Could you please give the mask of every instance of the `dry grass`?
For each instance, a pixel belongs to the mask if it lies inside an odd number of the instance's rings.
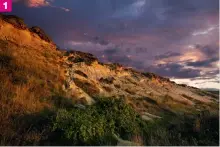
[[[17,146],[20,142],[15,140],[29,140],[32,138],[32,142],[38,141],[41,136],[39,132],[29,132],[27,128],[20,126],[26,124],[20,124],[18,119],[23,116],[29,114],[37,113],[42,111],[46,108],[51,108],[53,106],[50,100],[53,94],[58,93],[61,91],[62,84],[64,79],[62,67],[58,66],[61,64],[59,64],[61,53],[55,50],[50,48],[50,45],[35,46],[35,42],[33,42],[33,45],[29,44],[31,46],[25,46],[21,45],[25,42],[14,42],[19,38],[15,38],[18,34],[11,38],[11,41],[6,41],[2,39],[1,32],[0,35],[0,99],[1,103],[0,104],[0,145],[10,144],[10,142],[16,142]],[[20,40],[30,40],[27,38],[31,36],[20,36],[26,38]],[[21,131],[24,137],[21,139]],[[25,128],[22,130],[17,128]],[[10,37],[10,35],[5,37]]]

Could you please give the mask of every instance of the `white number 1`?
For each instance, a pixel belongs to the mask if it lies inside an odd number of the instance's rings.
[[[2,4],[6,7],[4,8],[7,9],[7,2],[6,2]]]

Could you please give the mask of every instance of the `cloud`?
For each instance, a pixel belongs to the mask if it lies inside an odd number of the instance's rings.
[[[60,9],[65,11],[67,12],[71,11],[69,9],[62,7],[60,7],[52,5],[52,4],[54,0],[13,0],[13,2],[20,2],[24,4],[28,7],[32,8],[47,7],[51,7]]]
[[[205,60],[192,62],[186,62],[187,67],[188,66],[197,67],[213,67],[213,63],[214,63],[220,59],[218,57],[214,57],[216,58],[213,58]]]
[[[202,43],[204,42],[200,42],[196,43],[198,44],[185,46],[180,52],[181,53],[166,52],[162,54],[155,57],[155,63],[148,69],[151,71],[170,78],[174,81],[178,83],[184,83],[188,85],[197,87],[202,88],[216,88],[220,86],[218,81],[219,81],[219,70],[218,66],[219,60],[219,53],[218,44],[214,43],[212,43],[216,41],[211,41],[208,45],[200,44],[198,43]]]
[[[219,79],[218,75],[219,76],[220,76],[219,71],[219,69],[217,69],[215,70],[206,72],[206,75],[212,77],[213,76],[218,78]]]
[[[200,35],[205,35],[216,29],[218,29],[218,24],[217,26],[213,26],[206,29],[206,30],[195,32],[191,35],[195,36]]]
[[[112,49],[108,49],[103,52],[108,56],[111,56],[117,53],[120,49],[116,48],[110,48]]]
[[[185,66],[178,63],[168,63],[166,64],[160,64],[148,67],[148,71],[157,73],[157,74],[171,78],[175,77],[176,78],[192,78],[199,77],[201,71],[197,69],[188,68],[184,67]]]
[[[123,64],[125,66],[129,66],[130,65],[131,67],[131,62],[133,65],[133,62],[130,57],[122,54],[123,55],[119,54],[117,54],[110,56],[106,56],[108,62],[117,63]]]
[[[204,81],[196,82],[195,84],[199,85],[202,84],[207,84],[208,82],[211,83],[209,82],[214,83],[220,84],[219,83],[219,81],[217,80],[208,80]]]
[[[25,4],[26,6],[31,7],[37,8],[38,7],[43,7],[50,6],[52,1],[50,0],[13,0],[13,2],[21,2]]]
[[[105,45],[98,43],[90,41],[66,41],[66,48],[69,50],[74,49],[72,50],[77,50],[82,51],[89,52],[93,54],[99,58],[100,60],[104,54],[105,56],[105,51],[111,49],[111,48],[115,48],[115,45],[111,43],[110,43],[106,45]]]
[[[186,59],[185,61],[183,60],[185,63],[185,65],[190,66],[196,68],[202,67],[207,68],[213,68],[213,69],[217,68],[218,65],[217,64],[219,60],[219,51],[217,46],[215,45],[202,45],[196,44],[198,45],[190,46],[189,45],[190,50],[185,53],[183,57],[187,55],[188,59],[190,59],[187,61]],[[188,55],[189,52],[193,52],[195,53],[194,55],[198,54],[197,55],[197,58],[191,58],[191,59],[188,57],[193,57]]]
[[[159,60],[162,59],[173,57],[180,56],[181,54],[176,52],[172,52],[170,51],[168,52],[167,52],[163,54],[156,56],[155,55],[155,59]]]
[[[64,12],[69,12],[70,10],[70,9],[62,7],[58,7],[56,6],[50,5],[50,7],[56,8],[66,11]]]
[[[100,38],[102,37],[95,36],[97,37],[92,38],[94,43],[98,43],[102,45],[108,45],[110,43],[104,39]]]
[[[220,85],[218,81],[220,80],[206,79],[197,79],[192,81],[191,79],[172,79],[170,80],[174,81],[179,84],[187,84],[187,85],[196,87],[201,88],[214,88],[219,89],[219,85]]]
[[[207,56],[209,58],[215,56],[213,57],[218,57],[219,49],[218,50],[219,46],[220,45],[211,44],[213,45],[200,45],[198,44],[193,47],[196,49],[197,49]]]
[[[127,18],[127,17],[131,18],[135,18],[140,16],[144,11],[144,9],[143,9],[146,3],[146,0],[136,0],[135,2],[115,12],[112,17],[115,18]]]
[[[163,63],[163,64],[171,62],[180,63],[184,64],[187,66],[204,67],[202,66],[206,67],[210,66],[210,68],[215,67],[216,67],[216,63],[218,60],[219,51],[217,46],[212,44],[210,45],[203,45],[197,44],[195,45],[190,45],[185,47],[181,47],[184,48],[178,52],[170,51],[164,53],[159,55],[155,56],[156,61],[156,64],[160,64]],[[215,64],[213,67],[212,64]]]
[[[215,70],[214,70],[210,72],[206,72],[206,74],[202,76],[193,78],[183,79],[171,79],[174,81],[178,83],[184,83],[188,85],[197,87],[202,88],[215,88],[219,89],[220,84],[219,81],[219,70],[217,69]]]
[[[26,0],[26,5],[29,7],[41,7],[50,6],[50,4],[51,6],[50,1],[42,0]]]
[[[112,44],[102,45],[104,44],[97,43],[90,41],[67,41],[66,44],[68,47],[75,48],[83,48],[87,49],[91,48],[89,49],[93,49],[95,48],[99,50],[100,48],[101,50],[112,46]]]

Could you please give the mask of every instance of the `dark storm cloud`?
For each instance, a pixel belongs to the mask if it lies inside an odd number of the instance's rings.
[[[150,49],[143,47],[125,47],[124,50],[125,53],[135,55],[143,54],[147,54],[150,50]]]
[[[205,72],[205,74],[204,74],[199,77],[192,78],[189,80],[193,81],[197,81],[199,80],[202,81],[200,80],[204,81],[208,81],[212,80],[219,81],[219,69],[216,69],[212,71]]]
[[[152,66],[147,69],[150,71],[156,73],[160,75],[172,78],[172,77],[179,78],[193,78],[198,77],[202,74],[199,73],[202,71],[195,69],[197,70],[190,68],[186,68],[182,65],[174,63],[170,63],[166,64],[161,64],[156,66]]]
[[[215,70],[207,72],[206,73],[207,76],[213,76],[215,77],[219,76],[219,69],[215,69]]]
[[[104,51],[104,55],[105,54],[109,56],[111,56],[117,53],[117,51],[118,53],[120,49],[118,48],[110,48],[112,49],[107,49]]]
[[[121,52],[120,47],[119,49],[116,45],[114,48],[112,48],[104,50],[103,55],[105,55],[105,59],[109,62],[116,63],[120,63],[126,66],[130,66],[129,65],[131,66],[132,63],[132,66],[135,62],[125,54],[126,53]]]
[[[219,60],[219,58],[217,57],[215,58],[209,59],[201,61],[189,62],[186,63],[187,66],[198,67],[212,67],[213,65],[211,64]]]
[[[166,53],[156,56],[155,55],[155,59],[159,60],[162,59],[173,57],[180,56],[181,54],[182,53],[172,52],[166,52]]]
[[[131,58],[126,55],[114,55],[112,56],[108,56],[106,57],[109,62],[114,63],[118,63],[122,64],[122,65],[127,67],[131,67],[140,71],[143,71],[144,73],[143,68],[145,67],[144,62],[139,61],[135,61],[131,59]]]
[[[201,10],[210,12],[214,12],[218,11],[218,8],[219,4],[217,0],[209,1],[209,2],[206,0],[193,0],[189,1],[187,0],[183,1],[169,0],[163,0],[164,4],[168,6],[172,6],[172,9],[171,9],[165,13],[168,13],[169,15],[178,16],[179,14],[186,15],[187,15],[191,13],[201,12]]]
[[[149,52],[148,51],[148,49],[143,47],[138,47],[134,49],[136,54],[145,53]]]
[[[93,38],[93,42],[96,43],[98,43],[102,45],[108,45],[109,43],[109,42],[105,40],[98,36],[97,36]]]
[[[122,37],[126,35],[128,36],[132,34],[138,34],[141,32],[146,32],[146,35],[152,35],[152,34],[169,39],[173,40],[177,40],[182,38],[187,34],[195,27],[194,24],[198,24],[193,20],[187,21],[189,17],[193,14],[197,14],[197,12],[206,12],[210,13],[216,10],[216,6],[215,4],[217,0],[212,0],[212,2],[205,0],[193,0],[193,2],[190,0],[185,1],[167,0],[105,0],[94,0],[90,1],[86,0],[65,0],[65,2],[60,0],[54,0],[53,5],[65,7],[71,9],[71,13],[63,14],[63,13],[51,8],[33,9],[26,9],[22,8],[23,6],[15,4],[15,8],[13,12],[25,18],[28,18],[28,23],[32,25],[38,24],[48,32],[55,40],[59,44],[63,47],[62,40],[74,39],[76,38],[75,33],[76,29],[80,30],[81,34],[77,34],[78,37],[91,30],[95,30],[93,35],[97,35],[99,34],[106,35],[114,33],[121,33]],[[132,12],[137,12],[139,7],[142,9],[143,13],[137,13],[140,15],[135,15],[135,20],[126,20],[122,14],[131,15],[132,18]],[[116,13],[122,13],[119,18],[116,19],[112,16]],[[195,7],[196,11],[192,11],[192,12],[187,9],[189,7]],[[178,31],[177,31],[180,27],[184,29],[179,35]],[[182,16],[178,18],[174,17],[173,14],[180,16]],[[161,32],[161,30],[166,30],[168,28],[168,32]],[[183,10],[190,13],[185,14]],[[172,26],[173,30],[169,30]],[[62,24],[58,23],[62,21]],[[53,24],[53,27],[50,25]],[[171,11],[175,11],[174,13]],[[168,41],[169,43],[172,41]],[[203,9],[199,8],[202,7]]]
[[[198,44],[194,46],[196,47],[194,48],[196,48],[200,50],[206,55],[211,57],[214,56],[218,56],[219,51],[219,47],[218,46],[214,44],[208,45],[203,45],[205,46]]]
[[[214,44],[210,45],[201,45],[197,44],[196,46],[195,44],[195,49],[199,49],[197,50],[199,51],[207,58],[205,59],[204,59],[196,61],[187,61],[184,63],[188,66],[195,67],[195,68],[199,67],[216,68],[218,68],[213,64],[216,63],[218,60],[219,62],[219,51],[218,46]]]
[[[113,55],[111,56],[107,56],[107,60],[110,62],[115,63],[120,63],[127,66],[131,63],[133,62],[130,58],[125,55]]]

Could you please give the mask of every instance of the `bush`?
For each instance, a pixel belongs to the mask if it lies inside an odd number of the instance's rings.
[[[99,99],[96,105],[90,106],[85,110],[77,109],[76,108],[68,111],[64,109],[60,109],[57,113],[56,117],[54,121],[53,126],[54,131],[58,131],[58,130],[62,132],[62,136],[65,136],[66,139],[71,140],[73,146],[74,145],[115,145],[116,141],[113,134],[117,134],[122,137],[126,139],[130,136],[138,131],[138,127],[137,118],[138,116],[134,110],[129,106],[125,104],[122,100],[109,99]]]

